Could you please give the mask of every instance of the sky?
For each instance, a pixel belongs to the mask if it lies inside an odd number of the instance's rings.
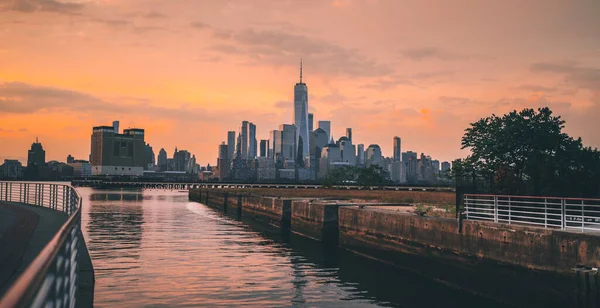
[[[517,0],[495,1],[463,0],[179,0],[175,1],[137,0],[0,0],[0,159],[20,159],[25,165],[28,150],[37,137],[46,150],[46,159],[64,161],[69,153],[78,159],[88,159],[92,127],[120,120],[121,128],[145,128],[146,140],[157,154],[162,147],[171,155],[175,147],[193,152],[201,165],[215,165],[219,144],[226,139],[228,130],[238,130],[243,119],[257,124],[257,139],[267,139],[269,131],[293,122],[293,86],[299,79],[299,60],[303,58],[303,79],[309,90],[309,110],[316,120],[330,120],[334,137],[342,136],[348,126],[353,129],[353,143],[379,144],[385,156],[392,156],[393,136],[402,137],[402,151],[412,150],[446,162],[469,154],[461,148],[461,138],[469,124],[488,116],[522,109],[548,106],[566,121],[565,131],[574,137],[581,137],[585,146],[600,147],[600,0]]]

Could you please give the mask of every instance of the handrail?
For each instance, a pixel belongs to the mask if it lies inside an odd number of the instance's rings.
[[[499,195],[476,194],[464,194],[466,220],[485,220],[500,223],[531,225],[541,226],[548,228],[567,230],[579,230],[583,232],[600,232],[600,199],[586,198],[547,197],[531,196]]]
[[[17,279],[10,288],[0,300],[0,307],[75,307],[78,279],[78,241],[82,240],[81,233],[81,211],[82,199],[78,192],[71,186],[66,184],[26,182],[0,182],[0,201],[19,202],[45,207],[64,212],[70,215],[68,219],[27,268]],[[33,196],[33,200],[29,199]]]

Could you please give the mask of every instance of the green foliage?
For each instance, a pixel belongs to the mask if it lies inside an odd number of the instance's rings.
[[[382,186],[390,183],[388,172],[379,166],[373,165],[365,168],[354,166],[347,166],[331,170],[323,181],[323,185],[329,187],[336,185],[353,184],[363,186]]]
[[[560,116],[554,116],[550,108],[541,108],[536,111],[532,109],[525,109],[519,112],[514,111],[500,117],[493,115],[471,124],[462,138],[462,148],[471,149],[471,155],[454,163],[452,173],[458,184],[484,185],[493,193],[580,196],[598,196],[600,192],[600,154],[597,149],[585,148],[580,139],[574,139],[562,132],[565,123]],[[476,183],[476,179],[483,179],[482,183]]]

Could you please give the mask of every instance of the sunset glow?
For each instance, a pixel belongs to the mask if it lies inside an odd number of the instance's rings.
[[[552,2],[544,1],[470,1],[322,0],[156,1],[132,0],[118,1],[0,0],[0,161],[9,158],[26,163],[27,150],[37,136],[44,146],[48,160],[64,161],[68,154],[88,160],[92,127],[120,120],[123,128],[137,127],[146,129],[146,140],[157,154],[160,147],[171,153],[175,147],[195,153],[199,165],[215,164],[219,144],[226,139],[228,130],[237,130],[244,119],[257,124],[257,139],[267,139],[269,131],[293,122],[293,86],[298,80],[298,65],[301,57],[309,96],[309,110],[315,114],[315,121],[331,119],[332,135],[341,137],[350,126],[358,143],[381,145],[384,156],[392,155],[392,137],[401,135],[403,149],[426,153],[444,162],[467,155],[460,148],[460,139],[469,124],[493,113],[502,114],[517,108],[548,106],[567,121],[566,132],[575,137],[581,136],[585,145],[599,148],[600,84],[600,1],[590,0]]]

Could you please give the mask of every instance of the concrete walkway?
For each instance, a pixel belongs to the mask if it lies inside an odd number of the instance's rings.
[[[37,256],[40,252],[57,233],[63,224],[67,221],[68,217],[65,213],[46,208],[11,202],[0,202],[0,299],[12,284]],[[93,303],[93,295],[94,279],[92,263],[84,241],[81,241],[79,246],[80,252],[79,264],[80,272],[80,279],[79,283],[80,289],[77,306],[82,307],[91,307]]]

